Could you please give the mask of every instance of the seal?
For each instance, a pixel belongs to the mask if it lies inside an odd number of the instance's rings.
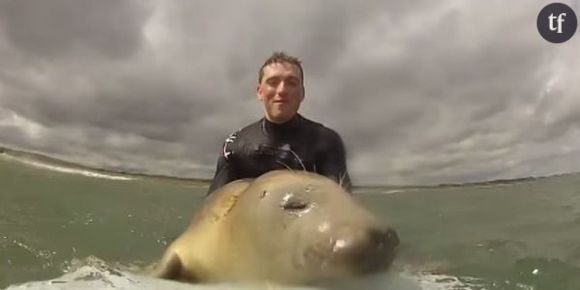
[[[192,282],[264,282],[291,285],[304,285],[368,274],[387,270],[394,259],[399,240],[396,232],[364,208],[355,198],[332,179],[305,171],[276,170],[264,174],[255,179],[244,179],[231,182],[218,189],[208,197],[200,209],[196,212],[190,225],[168,248],[154,271],[154,276],[167,279]]]

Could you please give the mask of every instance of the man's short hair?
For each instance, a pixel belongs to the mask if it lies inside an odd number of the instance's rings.
[[[278,51],[280,52],[274,52],[264,63],[260,68],[258,78],[258,83],[261,83],[264,74],[263,71],[264,67],[265,67],[273,63],[279,63],[286,62],[295,65],[299,68],[300,74],[301,83],[304,84],[304,74],[301,62],[298,58],[287,54],[284,52]]]

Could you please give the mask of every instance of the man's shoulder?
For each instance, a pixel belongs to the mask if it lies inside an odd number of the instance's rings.
[[[259,120],[245,126],[240,129],[231,132],[225,139],[223,145],[222,153],[226,160],[229,160],[231,156],[239,154],[239,144],[240,142],[244,143],[245,142],[240,140],[244,139],[248,139],[248,135],[254,132],[258,129],[259,131],[260,124],[260,120]]]
[[[242,127],[230,132],[230,133],[226,139],[229,138],[231,138],[233,136],[239,136],[244,134],[250,131],[254,131],[259,128],[260,128],[260,124],[261,120],[259,120],[254,122],[253,122],[246,125],[247,126]]]
[[[340,139],[340,135],[333,129],[319,122],[314,121],[306,118],[302,116],[303,121],[304,121],[306,126],[315,130],[318,135],[321,135],[327,138],[336,139]]]
[[[237,132],[244,133],[252,131],[252,132],[257,130],[258,129],[262,130],[261,129],[261,125],[262,119],[260,119],[258,120],[248,124],[237,131]]]

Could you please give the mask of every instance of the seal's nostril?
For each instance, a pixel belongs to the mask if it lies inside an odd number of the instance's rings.
[[[368,233],[370,240],[374,243],[378,243],[376,244],[383,243],[384,243],[386,237],[383,231],[379,229],[370,229]]]
[[[397,234],[394,230],[390,229],[370,229],[368,232],[369,238],[372,243],[377,244],[390,246],[394,247],[398,246],[399,242],[399,239]]]
[[[390,229],[389,228],[386,232],[386,240],[394,246],[398,246],[400,242],[398,235],[394,230]]]

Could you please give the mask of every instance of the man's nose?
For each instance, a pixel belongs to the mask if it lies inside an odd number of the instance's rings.
[[[283,81],[281,81],[278,85],[276,89],[277,94],[284,93],[287,91],[288,85]]]

